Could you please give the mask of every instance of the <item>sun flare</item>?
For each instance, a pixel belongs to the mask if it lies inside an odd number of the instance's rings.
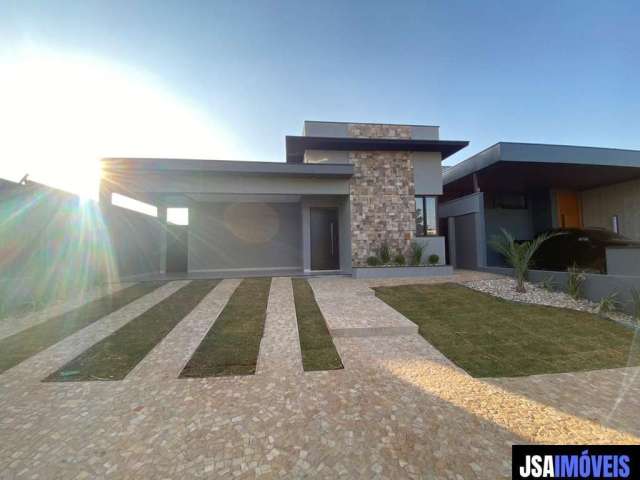
[[[116,156],[141,157],[232,158],[232,140],[226,131],[188,102],[171,93],[156,79],[145,73],[94,58],[29,51],[10,58],[0,58],[0,129],[3,139],[0,143],[0,176],[16,181],[28,172],[31,179],[91,198],[96,198],[100,174],[99,158]]]

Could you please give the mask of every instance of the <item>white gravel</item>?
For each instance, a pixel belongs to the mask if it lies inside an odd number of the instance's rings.
[[[535,284],[526,282],[526,293],[519,293],[515,291],[516,281],[511,278],[501,278],[495,279],[479,280],[464,282],[464,286],[508,300],[517,302],[550,306],[588,312],[598,314],[598,304],[586,299],[574,299],[566,293],[561,291],[549,291]],[[620,312],[610,312],[606,317],[629,326],[635,327],[636,325],[631,315]]]

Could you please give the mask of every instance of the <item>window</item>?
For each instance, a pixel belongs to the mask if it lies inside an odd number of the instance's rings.
[[[112,193],[111,197],[111,201],[112,205],[127,209],[148,215],[150,216],[157,217],[157,207],[123,195],[116,193]]]
[[[618,215],[614,215],[612,218],[612,229],[614,233],[618,234],[620,233],[619,226],[619,217]]]
[[[189,225],[189,208],[167,208],[167,222],[171,224],[185,226]]]
[[[434,236],[438,235],[437,224],[437,197],[427,196],[415,196],[416,206],[416,236]]]
[[[493,194],[485,193],[485,204],[486,208],[497,209],[527,209],[527,198],[525,194],[501,192],[491,193]]]

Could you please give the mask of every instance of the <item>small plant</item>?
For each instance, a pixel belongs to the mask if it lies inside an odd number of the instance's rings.
[[[428,258],[428,263],[431,267],[432,266],[436,265],[439,261],[439,255],[435,254],[431,254]]]
[[[632,303],[632,314],[635,321],[640,324],[640,290],[636,289],[637,288],[632,288],[630,292],[631,299]]]
[[[367,265],[370,266],[379,266],[381,263],[379,258],[375,256],[369,256],[366,260]]]
[[[425,248],[425,245],[419,243],[414,241],[411,244],[409,256],[410,256],[410,265],[417,266],[421,264]]]
[[[551,275],[546,278],[540,282],[539,286],[543,289],[547,291],[552,292],[556,289],[556,284],[555,279],[553,275]]]
[[[400,253],[394,256],[394,263],[398,265],[404,265],[406,264],[406,260],[404,255]]]
[[[378,253],[378,257],[382,263],[383,264],[389,264],[391,260],[391,253],[389,245],[385,242],[383,242],[380,247]]]
[[[508,231],[501,229],[503,236],[494,236],[489,243],[491,247],[503,256],[507,262],[514,270],[514,274],[516,281],[516,292],[521,293],[526,293],[525,282],[528,275],[528,271],[532,263],[532,259],[535,253],[545,241],[552,237],[561,233],[542,234],[532,240],[518,243]]]
[[[574,299],[579,299],[582,295],[582,288],[584,283],[586,279],[586,274],[581,270],[575,264],[567,269],[568,274],[567,285],[567,293]]]
[[[618,295],[616,292],[613,292],[601,298],[598,305],[598,314],[603,317],[607,317],[609,313],[614,312],[618,309],[619,303],[617,299]]]

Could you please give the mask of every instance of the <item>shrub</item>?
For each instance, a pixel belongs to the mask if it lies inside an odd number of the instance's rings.
[[[439,261],[439,255],[435,254],[431,254],[430,256],[429,254],[428,261],[429,265],[433,266],[437,264]]]
[[[507,262],[514,270],[514,274],[516,281],[516,292],[522,293],[526,293],[525,282],[528,275],[528,271],[532,263],[533,256],[542,244],[551,237],[559,235],[561,233],[541,234],[533,240],[517,243],[511,234],[502,228],[502,236],[494,236],[489,243],[491,247],[503,256]]]
[[[375,256],[369,256],[366,260],[367,265],[370,266],[379,266],[380,264],[381,263],[379,258]]]
[[[540,282],[539,286],[545,290],[546,290],[550,292],[554,291],[556,287],[556,284],[555,279],[553,275],[550,275],[542,281]]]
[[[398,265],[404,265],[406,264],[406,260],[404,255],[400,253],[394,256],[394,263]]]
[[[378,257],[383,264],[386,264],[390,263],[391,259],[391,253],[389,245],[385,242],[383,242],[380,247],[378,253]]]
[[[614,312],[618,309],[619,303],[617,299],[618,294],[615,292],[613,292],[601,298],[598,305],[598,314],[604,317],[606,317],[608,313]]]
[[[410,257],[410,265],[417,266],[421,264],[426,244],[424,245],[414,241],[411,244],[409,255]]]
[[[586,278],[585,272],[581,271],[575,264],[567,269],[568,274],[567,285],[567,292],[572,298],[577,299],[582,296],[582,287]]]
[[[630,295],[632,300],[632,313],[634,318],[637,323],[640,323],[640,290],[634,288],[630,291]]]

